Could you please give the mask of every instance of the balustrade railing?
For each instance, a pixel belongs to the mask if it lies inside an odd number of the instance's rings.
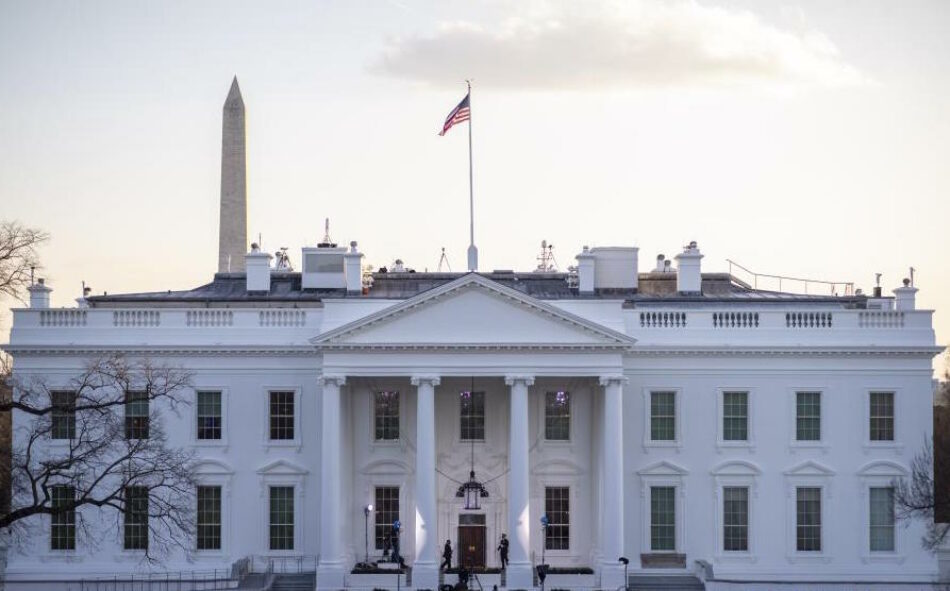
[[[210,309],[203,309],[199,310],[188,310],[186,313],[186,325],[190,327],[228,327],[233,326],[234,314],[232,310]]]
[[[156,327],[160,325],[161,315],[160,311],[150,310],[115,310],[113,313],[113,325],[117,327]]]
[[[640,326],[646,328],[685,328],[687,325],[687,314],[684,312],[650,311],[652,312],[640,312]]]
[[[259,311],[259,326],[264,327],[300,327],[306,325],[306,312],[303,310],[289,309],[269,309]]]
[[[832,328],[832,312],[792,312],[786,314],[786,326],[790,328]]]
[[[904,312],[900,311],[860,311],[858,314],[858,323],[860,328],[900,328],[904,327]]]
[[[757,328],[759,325],[759,312],[744,312],[712,312],[713,328]]]
[[[71,327],[86,326],[87,322],[87,311],[84,309],[49,309],[40,311],[40,325],[54,327]]]

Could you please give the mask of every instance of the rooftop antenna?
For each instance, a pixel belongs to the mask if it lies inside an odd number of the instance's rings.
[[[31,286],[35,284],[34,278],[35,266],[31,266],[30,269],[30,282]]]
[[[443,264],[444,264],[448,272],[451,272],[451,267],[445,251],[445,247],[441,247],[441,254],[437,268],[437,272],[443,272]]]
[[[325,218],[325,232],[323,240],[323,242],[328,243],[332,242],[331,241],[329,229],[330,225],[329,218]]]
[[[557,266],[553,253],[553,244],[548,244],[546,240],[542,240],[541,245],[541,253],[536,259],[540,262],[534,272],[547,273],[556,272]]]
[[[914,288],[914,283],[915,273],[916,269],[912,266],[909,268],[910,278],[910,286]]]

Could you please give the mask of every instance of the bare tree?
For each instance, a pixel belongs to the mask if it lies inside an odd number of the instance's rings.
[[[48,520],[36,518],[46,516],[61,523],[74,523],[71,534],[86,544],[96,545],[103,534],[114,533],[122,539],[123,529],[133,523],[146,557],[151,560],[174,547],[189,548],[194,527],[195,487],[191,453],[169,446],[161,417],[168,412],[177,413],[192,377],[184,370],[114,354],[91,360],[82,372],[67,383],[51,385],[43,378],[8,379],[10,396],[0,402],[0,411],[12,411],[14,418],[14,445],[8,456],[12,493],[11,508],[0,516],[0,531],[13,532],[12,539],[25,539],[31,529]],[[118,527],[103,527],[112,512]],[[131,493],[147,490],[145,502]]]
[[[934,406],[933,441],[925,440],[922,450],[916,454],[911,463],[911,474],[906,478],[896,479],[894,483],[895,507],[896,517],[903,520],[918,519],[926,524],[926,532],[922,540],[922,546],[934,553],[950,535],[950,405],[950,371],[948,371],[938,393],[937,400],[940,404]]]
[[[37,247],[49,239],[49,235],[44,231],[26,226],[16,221],[0,221],[0,297],[5,296],[22,299],[22,291],[30,282],[32,271],[40,267]]]

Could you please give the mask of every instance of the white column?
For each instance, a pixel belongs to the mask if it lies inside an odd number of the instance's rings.
[[[434,388],[441,382],[438,376],[413,376],[410,381],[417,389],[416,475],[415,548],[415,560],[413,566],[413,585],[417,588],[434,590],[438,588],[438,533],[437,522],[435,446],[435,405]]]
[[[343,550],[342,528],[344,508],[341,502],[341,483],[342,479],[340,454],[342,449],[341,430],[341,389],[346,377],[338,375],[323,375],[320,379],[322,386],[321,449],[320,554],[317,581],[320,589],[343,589],[345,568]]]
[[[623,451],[623,406],[622,402],[623,388],[626,378],[619,374],[600,377],[600,383],[604,389],[604,398],[602,422],[603,496],[601,539],[602,562],[601,567],[601,587],[611,589],[625,585],[623,578],[623,568],[618,560],[624,553],[624,474]]]
[[[525,589],[533,587],[532,565],[530,561],[530,534],[532,526],[529,508],[529,455],[528,436],[529,426],[528,403],[528,387],[534,384],[534,378],[530,376],[506,376],[505,382],[510,388],[509,460],[508,517],[510,546],[506,580],[508,588]],[[489,543],[490,548],[494,541]]]

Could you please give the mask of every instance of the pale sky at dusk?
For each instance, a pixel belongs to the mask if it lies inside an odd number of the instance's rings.
[[[695,239],[705,253],[704,271],[725,271],[727,256],[758,272],[853,282],[869,291],[878,271],[888,292],[916,267],[919,307],[935,308],[938,343],[950,343],[950,167],[950,2],[938,1],[594,1],[183,2],[0,2],[0,217],[48,229],[53,239],[42,251],[54,305],[72,305],[84,279],[96,293],[189,288],[210,281],[217,261],[221,110],[233,74],[239,79],[248,113],[249,232],[270,250],[286,245],[299,267],[300,247],[318,242],[327,216],[336,242],[358,241],[368,263],[382,267],[399,257],[418,270],[434,270],[444,246],[454,270],[463,270],[468,239],[468,171],[464,125],[439,138],[442,121],[464,94],[464,79],[472,76],[477,241],[482,269],[533,269],[542,238],[552,242],[562,270],[585,245],[639,245],[641,271]],[[7,339],[9,314],[0,316],[1,342]]]

